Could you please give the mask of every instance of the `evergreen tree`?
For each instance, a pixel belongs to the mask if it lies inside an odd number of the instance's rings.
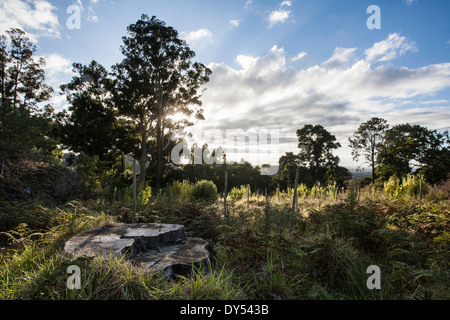
[[[193,115],[198,119],[203,119],[199,88],[209,80],[210,70],[200,63],[190,61],[195,57],[195,53],[189,48],[185,41],[179,39],[177,31],[171,27],[166,26],[164,22],[154,17],[150,18],[146,15],[142,15],[141,19],[127,28],[128,36],[123,38],[122,53],[125,57],[122,62],[114,66],[114,72],[116,77],[115,98],[120,112],[133,120],[140,137],[140,156],[139,161],[142,169],[146,166],[149,149],[149,140],[153,138],[156,142],[156,160],[157,164],[156,187],[161,187],[164,138],[167,129],[175,129],[192,124],[186,119]],[[176,122],[169,120],[170,116],[181,112],[186,118]],[[140,175],[140,184],[145,184],[145,175]]]
[[[49,99],[53,89],[45,84],[45,76],[44,71],[45,61],[41,58],[37,59],[34,55],[36,48],[25,35],[25,32],[19,29],[11,29],[6,32],[8,36],[0,35],[0,174],[3,174],[5,162],[9,159],[30,155],[32,151],[42,150],[49,151],[55,147],[55,142],[50,138],[53,122],[53,107],[49,104],[43,104]]]
[[[349,138],[349,145],[352,149],[352,155],[354,160],[358,160],[362,154],[371,167],[372,171],[372,183],[374,183],[376,178],[375,169],[376,156],[380,147],[384,141],[385,130],[389,127],[386,120],[380,118],[374,117],[368,121],[361,124],[356,132],[354,133],[353,138]]]

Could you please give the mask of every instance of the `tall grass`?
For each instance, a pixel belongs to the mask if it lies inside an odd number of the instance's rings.
[[[442,189],[432,189],[440,197],[417,199],[414,192],[400,192],[397,198],[387,191],[370,186],[362,189],[349,187],[344,194],[332,186],[307,188],[301,184],[297,190],[299,197],[298,207],[292,213],[292,200],[293,190],[279,191],[267,199],[255,193],[247,197],[247,187],[236,189],[229,206],[230,218],[224,219],[222,202],[195,202],[191,196],[192,183],[175,183],[168,188],[177,200],[173,202],[161,202],[153,195],[147,204],[138,208],[139,222],[183,223],[189,235],[202,237],[214,243],[215,262],[202,269],[193,269],[191,274],[169,278],[161,273],[151,273],[130,264],[126,259],[110,258],[80,258],[72,261],[62,250],[64,242],[76,233],[117,222],[115,213],[126,209],[126,204],[118,202],[116,208],[106,212],[87,202],[71,202],[58,209],[46,209],[46,229],[34,229],[37,224],[19,225],[2,235],[9,249],[0,255],[0,299],[426,299],[445,298],[449,296],[450,224],[448,197],[444,198]],[[82,290],[69,290],[66,286],[68,265],[78,265],[82,271]],[[377,265],[381,268],[382,290],[369,290],[366,285],[368,265]],[[401,182],[407,190],[415,183],[412,177]],[[184,196],[190,201],[178,201]],[[395,184],[395,193],[400,184]]]

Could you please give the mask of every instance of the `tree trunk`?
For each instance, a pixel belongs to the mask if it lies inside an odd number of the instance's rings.
[[[124,173],[126,168],[125,161],[125,156],[126,155],[122,154],[121,159],[121,173]]]
[[[156,184],[156,189],[160,189],[161,188],[162,176],[162,144],[163,140],[162,131],[162,123],[161,116],[159,116],[157,122],[157,142],[156,140],[157,148],[157,163]]]
[[[375,182],[375,140],[372,144],[371,164],[372,168],[372,184],[376,183]]]
[[[0,175],[3,175],[4,173],[4,166],[5,160],[3,156],[0,156]]]
[[[145,171],[147,156],[147,136],[145,132],[145,131],[142,132],[141,151],[141,156],[139,160],[140,170],[139,179],[139,183],[141,186],[145,186]]]
[[[162,156],[163,130],[163,121],[164,103],[163,90],[161,82],[159,84],[158,96],[157,107],[156,141],[157,153],[157,164],[156,181],[155,185],[157,190],[161,188],[162,184]]]
[[[374,157],[372,157],[372,183],[375,183],[375,164]]]

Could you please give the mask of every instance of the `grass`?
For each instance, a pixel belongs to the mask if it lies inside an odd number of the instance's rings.
[[[450,224],[448,186],[438,187],[431,187],[421,201],[414,193],[403,192],[400,198],[370,186],[360,190],[348,189],[345,193],[332,187],[310,190],[301,185],[297,207],[292,213],[292,200],[287,193],[279,193],[269,198],[256,194],[246,195],[246,188],[235,190],[228,202],[229,218],[224,217],[222,200],[213,203],[189,201],[183,191],[179,193],[184,199],[152,196],[145,205],[138,205],[137,222],[183,223],[189,235],[207,239],[214,244],[215,262],[204,269],[193,269],[191,275],[172,277],[139,269],[125,259],[109,258],[79,258],[73,261],[62,251],[64,242],[76,233],[102,226],[130,222],[130,205],[116,201],[112,205],[101,201],[72,201],[53,208],[28,200],[1,202],[0,221],[11,221],[3,226],[1,237],[4,248],[0,257],[0,299],[119,299],[128,300],[151,299],[225,300],[246,299],[446,299],[450,296],[449,257]],[[67,290],[67,268],[72,264],[81,267],[81,290]],[[371,265],[378,265],[381,270],[381,290],[368,290],[366,268]],[[15,215],[5,208],[20,208],[20,215]]]

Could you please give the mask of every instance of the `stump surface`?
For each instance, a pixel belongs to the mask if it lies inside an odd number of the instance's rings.
[[[185,238],[184,225],[170,224],[142,223],[113,226],[100,228],[81,233],[73,237],[66,242],[64,250],[73,257],[86,256],[121,256],[125,255],[130,261],[150,270],[165,270],[170,273],[179,270],[185,270],[206,263],[211,256],[209,249],[209,242],[200,238]]]

